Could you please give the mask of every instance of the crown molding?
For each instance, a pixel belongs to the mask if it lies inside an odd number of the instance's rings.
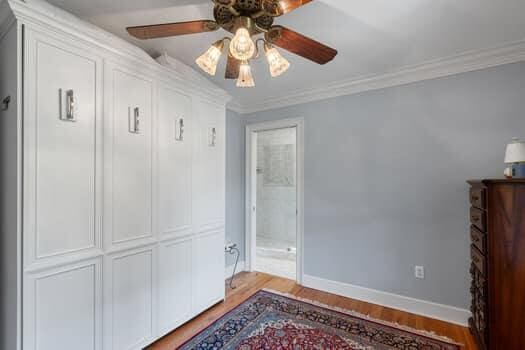
[[[525,40],[507,43],[497,47],[481,50],[470,51],[457,55],[429,61],[382,74],[347,79],[334,82],[321,86],[293,91],[287,95],[262,100],[252,104],[244,104],[236,100],[229,102],[228,108],[240,114],[246,114],[275,109],[342,96],[349,95],[422,81],[483,69],[516,62],[525,61]]]
[[[164,80],[168,80],[182,86],[196,96],[200,96],[223,104],[231,99],[230,95],[224,90],[210,83],[203,83],[196,72],[189,72],[189,69],[174,69],[173,65],[165,67],[151,57],[143,50],[114,35],[63,10],[42,0],[0,0],[0,8],[3,12],[3,6],[7,4],[16,19],[22,23],[57,35],[64,35],[96,47],[102,51],[105,59],[109,58],[119,62],[129,62],[140,67],[146,67],[154,74]],[[175,66],[182,67],[180,62]],[[171,62],[178,62],[174,58]]]
[[[238,101],[234,99],[235,100],[232,100],[226,105],[227,109],[231,110],[239,114],[245,114],[250,113],[246,111],[247,109],[243,107],[243,105]]]
[[[191,67],[174,58],[170,56],[166,53],[164,53],[159,56],[155,58],[155,61],[164,67],[175,72],[188,80],[192,81],[197,84],[210,90],[217,89],[217,91],[223,91],[209,80],[205,78],[195,70]]]

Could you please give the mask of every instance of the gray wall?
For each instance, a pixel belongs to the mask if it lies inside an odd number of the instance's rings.
[[[0,38],[0,102],[8,95],[12,96],[8,111],[0,111],[0,349],[16,349],[17,343],[17,309],[18,283],[17,258],[18,254],[17,241],[17,172],[18,168],[17,155],[17,28],[15,23],[6,35]]]
[[[525,137],[525,62],[396,87],[247,115],[244,122],[251,123],[293,117],[305,117],[305,274],[464,308],[469,306],[469,282],[468,203],[466,178],[501,177],[505,144],[514,136]],[[244,170],[244,157],[236,153],[233,158],[230,154],[228,167]],[[426,280],[414,279],[414,264],[426,267]],[[228,211],[237,207],[227,202]],[[239,129],[236,115],[235,132]]]
[[[244,234],[245,228],[244,218],[245,214],[244,200],[245,192],[245,184],[244,179],[245,165],[245,126],[241,115],[227,109],[226,120],[226,137],[227,141],[226,146],[226,240],[237,244],[241,254],[239,261],[244,261],[244,244],[245,238]],[[226,267],[235,263],[235,256],[227,255],[226,260]]]

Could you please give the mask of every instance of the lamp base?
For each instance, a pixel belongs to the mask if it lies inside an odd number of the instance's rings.
[[[505,176],[508,178],[525,178],[525,163],[515,163],[511,165],[509,165],[509,166],[505,171]]]

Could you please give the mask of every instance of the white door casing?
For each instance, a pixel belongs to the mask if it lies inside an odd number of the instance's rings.
[[[256,251],[256,197],[257,189],[256,185],[257,151],[257,132],[261,131],[295,127],[297,132],[296,145],[296,150],[297,192],[296,197],[297,207],[296,228],[297,232],[296,237],[297,250],[296,267],[296,279],[297,283],[301,284],[303,279],[304,269],[304,118],[290,118],[254,124],[248,124],[246,127],[246,170],[245,168],[246,180],[245,215],[246,219],[245,224],[246,232],[245,241],[246,261],[245,265],[247,271],[254,271],[255,267]]]

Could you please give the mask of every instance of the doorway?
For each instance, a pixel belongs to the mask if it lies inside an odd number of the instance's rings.
[[[247,125],[247,201],[247,259],[248,270],[262,272],[295,280],[300,283],[302,279],[302,161],[303,157],[302,144],[302,120],[294,119],[258,124]]]

